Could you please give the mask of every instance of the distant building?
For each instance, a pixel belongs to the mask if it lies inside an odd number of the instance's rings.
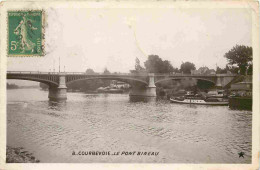
[[[198,70],[191,70],[191,74],[194,75],[200,74],[202,73]]]
[[[252,110],[252,76],[245,76],[245,79],[241,82],[236,83],[231,85],[230,92],[231,90],[231,94],[229,97],[229,106],[230,108],[248,110]]]
[[[233,84],[231,86],[230,90],[233,95],[238,96],[250,96],[248,97],[252,96],[252,77],[251,79],[248,75],[244,80],[244,81]]]
[[[213,69],[211,69],[207,72],[210,74],[216,74],[216,71]]]
[[[248,82],[241,82],[233,84],[232,83],[230,90],[232,94],[239,96],[252,96],[252,83]]]
[[[207,67],[201,67],[197,70],[191,70],[191,74],[194,75],[200,74],[205,75],[212,74],[216,74],[216,71],[214,69],[210,69]]]

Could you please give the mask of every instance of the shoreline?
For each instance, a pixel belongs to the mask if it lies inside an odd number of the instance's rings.
[[[38,163],[41,161],[37,159],[33,156],[33,154],[28,152],[29,151],[24,150],[24,148],[22,147],[13,147],[7,146],[6,149],[6,163]]]

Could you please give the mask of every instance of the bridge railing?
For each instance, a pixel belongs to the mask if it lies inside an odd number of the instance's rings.
[[[177,76],[184,77],[206,77],[221,76],[235,76],[238,74],[192,74],[176,73],[165,73],[161,74],[159,73],[155,73],[155,76],[160,76],[158,77],[163,76],[174,76],[179,77]]]
[[[136,77],[141,76],[146,76],[149,74],[142,74],[126,73],[106,73],[108,74],[104,73],[100,72],[102,73],[95,73],[91,74],[83,72],[67,72],[64,74],[69,75],[86,75],[95,76],[99,75],[100,76],[104,75],[109,76],[109,75],[114,76],[138,76]]]
[[[7,71],[7,74],[46,74],[44,75],[48,74],[52,74],[53,76],[53,74],[57,75],[61,74],[72,75],[138,75],[136,76],[140,75],[144,76],[144,74],[140,74],[126,73],[111,73],[107,74],[100,72],[99,74],[98,72],[90,74],[85,72],[48,72],[32,71]],[[146,73],[145,75],[147,75]]]
[[[32,71],[7,71],[7,74],[59,74],[59,72],[46,72]]]
[[[49,72],[31,71],[7,71],[7,74],[46,74],[57,75],[61,74],[72,75],[113,75],[113,76],[117,75],[121,76],[119,75],[139,76],[146,76],[149,74],[147,73],[138,74],[132,73],[111,73],[107,74],[99,72],[90,74],[85,72]],[[192,74],[174,73],[162,73],[164,74],[159,73],[155,73],[154,75],[159,77],[162,76],[174,76],[179,77],[177,76],[184,77],[182,76],[189,77],[197,77],[195,76],[204,77],[221,76],[237,76],[234,74]]]

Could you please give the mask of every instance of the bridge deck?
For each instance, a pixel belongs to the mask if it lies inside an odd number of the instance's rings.
[[[7,74],[12,74],[29,75],[82,75],[97,76],[101,75],[120,76],[149,76],[149,74],[142,74],[124,73],[119,73],[115,74],[111,73],[111,74],[98,73],[90,74],[83,72],[48,72],[30,71],[7,71]],[[154,76],[159,77],[171,76],[176,77],[233,77],[238,76],[235,74],[184,74],[180,73],[172,74],[171,73],[165,74],[161,74],[155,73]]]

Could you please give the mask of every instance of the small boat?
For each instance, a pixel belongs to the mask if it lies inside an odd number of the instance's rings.
[[[107,91],[109,93],[123,93],[123,90],[121,89],[116,89],[112,88]]]
[[[179,100],[171,98],[170,97],[170,101],[173,103],[189,104],[193,104],[206,105],[214,105],[223,106],[228,105],[228,101],[208,101],[201,99],[189,99]]]
[[[108,87],[102,88],[104,87],[101,87],[97,89],[97,92],[100,93],[122,93],[125,92],[121,89],[112,88]]]
[[[220,98],[222,98],[228,95],[225,94],[225,90],[212,90],[208,92],[207,95],[211,97]]]
[[[195,95],[191,94],[187,94],[184,96],[180,97],[170,98],[170,101],[173,103],[190,104],[207,105],[214,105],[221,106],[221,105],[223,106],[228,105],[228,100],[227,100],[220,98],[204,98],[201,96],[197,94]]]

